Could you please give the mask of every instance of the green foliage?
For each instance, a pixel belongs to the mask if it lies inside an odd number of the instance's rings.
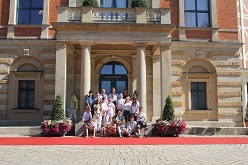
[[[174,108],[171,97],[169,95],[166,99],[165,104],[163,111],[163,113],[162,120],[171,121],[173,121],[175,117],[174,112]]]
[[[246,111],[244,119],[245,122],[248,122],[248,103],[246,106]]]
[[[95,7],[99,7],[98,2],[97,0],[86,0],[83,2],[83,6],[88,6]]]
[[[149,6],[149,4],[147,0],[134,0],[131,2],[131,6],[132,8],[139,7],[143,7],[148,8]]]
[[[64,111],[62,107],[62,105],[61,96],[59,95],[57,95],[55,100],[54,103],[51,116],[51,119],[55,121],[63,120],[65,117]]]

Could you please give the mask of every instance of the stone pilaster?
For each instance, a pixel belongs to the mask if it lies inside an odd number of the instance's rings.
[[[41,28],[41,37],[42,39],[46,39],[48,38],[49,24],[49,8],[50,0],[44,0],[43,9],[43,14],[42,12],[43,16],[42,24],[43,26]]]
[[[79,41],[80,45],[82,49],[81,62],[81,82],[80,99],[80,112],[81,116],[84,110],[85,104],[85,98],[89,91],[91,87],[91,58],[90,60],[91,52],[91,47],[93,44],[93,42],[91,41]]]
[[[172,87],[171,82],[171,50],[170,45],[166,45],[168,44],[164,45],[160,45],[160,68],[161,80],[160,78],[161,84],[161,110],[162,110],[166,99],[169,95],[171,96]]]
[[[161,100],[158,98],[161,98],[161,93],[160,76],[161,78],[160,69],[160,56],[156,56],[154,55],[152,56],[153,66],[153,98],[153,111],[152,122],[154,122],[161,117],[162,112],[161,105]]]
[[[146,56],[145,52],[147,44],[147,42],[136,42],[137,52],[137,84],[138,98],[140,102],[140,106],[142,106],[145,113],[147,112],[146,105],[146,90],[147,92],[146,85]]]
[[[66,109],[65,105],[66,103],[66,92],[67,74],[67,50],[66,50],[67,45],[67,41],[57,41],[56,52],[56,62],[55,79],[55,98],[57,95],[61,95],[62,99],[62,107],[65,111]]]

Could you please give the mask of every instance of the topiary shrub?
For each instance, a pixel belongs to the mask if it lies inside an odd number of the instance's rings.
[[[147,0],[134,0],[131,2],[131,6],[132,8],[139,7],[143,7],[148,8],[149,6],[149,4]]]
[[[83,2],[83,6],[88,6],[95,7],[99,7],[98,2],[97,0],[86,0]]]
[[[163,111],[163,113],[162,120],[169,121],[173,121],[175,117],[174,112],[174,108],[171,97],[169,95],[166,99],[165,104]]]
[[[51,116],[51,119],[55,121],[63,120],[65,117],[64,111],[62,107],[62,105],[61,96],[59,95],[57,95],[55,100],[54,103]]]

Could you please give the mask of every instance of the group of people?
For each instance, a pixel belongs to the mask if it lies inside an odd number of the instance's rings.
[[[140,132],[143,127],[144,129],[144,137],[148,137],[146,133],[148,129],[147,124],[147,120],[146,115],[143,111],[143,109],[140,104],[137,98],[137,95],[133,94],[132,101],[125,88],[122,93],[118,93],[120,94],[115,93],[115,88],[112,88],[112,94],[107,95],[103,88],[100,94],[97,90],[95,97],[93,97],[93,93],[91,89],[86,99],[86,104],[85,111],[82,117],[82,121],[86,126],[86,138],[88,138],[92,133],[92,137],[95,137],[96,133],[104,137],[107,136],[111,136],[128,137],[133,135],[141,138]]]

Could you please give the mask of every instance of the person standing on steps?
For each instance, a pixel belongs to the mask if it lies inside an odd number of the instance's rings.
[[[70,100],[70,108],[68,108],[68,117],[72,119],[72,122],[73,120],[76,124],[77,120],[77,114],[76,114],[78,107],[78,100],[73,91],[72,93],[71,91],[70,95],[71,99]]]

